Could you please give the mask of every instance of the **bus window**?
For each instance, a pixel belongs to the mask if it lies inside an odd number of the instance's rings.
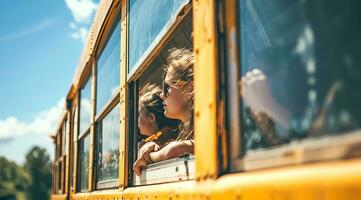
[[[120,24],[119,20],[117,20],[114,27],[112,32],[105,46],[97,60],[97,64],[96,68],[97,72],[96,91],[96,115],[100,114],[104,109],[107,103],[119,92],[120,76],[120,31]]]
[[[239,3],[240,63],[239,85],[241,85],[240,96],[242,100],[241,113],[243,138],[241,144],[240,152],[246,153],[260,149],[266,149],[296,141],[323,136],[340,135],[350,133],[361,128],[361,108],[359,104],[361,100],[361,61],[360,57],[361,49],[361,14],[359,10],[361,2],[357,0],[353,0],[342,2],[334,0],[321,0],[317,1],[305,0],[297,0],[293,1],[283,0],[270,1],[262,0],[241,0]]]
[[[60,131],[58,132],[58,136],[57,140],[58,138],[57,146],[58,144],[57,148],[58,146],[58,152],[57,150],[58,155],[57,155],[59,159],[62,155],[63,153],[63,143],[62,141],[63,137],[62,139],[63,135],[62,137],[63,133],[61,128]]]
[[[81,138],[79,143],[78,150],[78,163],[79,161],[78,168],[78,178],[77,176],[78,183],[77,190],[81,192],[87,192],[88,190],[88,185],[89,165],[89,157],[90,151],[89,153],[90,140],[90,136],[88,131],[84,137],[85,138]]]
[[[61,186],[62,179],[61,181],[62,173],[62,161],[58,161],[57,168],[57,172],[58,176],[57,179],[57,184],[58,192],[59,194],[63,193],[62,190],[62,184]]]
[[[67,138],[68,128],[69,128],[67,124],[68,122],[67,118],[65,118],[65,120],[63,124],[63,139],[64,143],[63,148],[63,155],[66,156],[67,142]]]
[[[56,164],[57,169],[57,177],[56,175],[57,181],[57,192],[59,193],[63,193],[62,180],[63,175],[62,170],[63,172],[63,167],[62,148],[62,129],[59,130],[57,137],[57,154],[58,152]]]
[[[155,3],[151,1],[133,0],[129,0],[130,14],[129,33],[131,37],[129,39],[129,62],[128,73],[132,74],[137,68],[147,55],[152,48],[154,48],[158,41],[165,33],[170,24],[174,18],[187,3],[189,3],[189,0],[159,0]]]
[[[91,108],[91,80],[89,76],[88,79],[86,82],[86,83],[81,90],[80,95],[80,101],[79,128],[79,134],[84,134],[89,127],[90,126]]]
[[[136,113],[133,117],[134,126],[130,133],[133,137],[131,142],[134,150],[133,161],[129,166],[133,166],[133,180],[131,180],[134,185],[139,185],[186,180],[193,178],[193,160],[192,151],[184,150],[180,151],[176,156],[157,160],[159,158],[155,155],[178,143],[189,143],[190,148],[194,146],[193,141],[191,136],[179,139],[180,133],[184,133],[187,131],[185,127],[189,127],[192,125],[185,124],[177,117],[171,116],[166,112],[169,105],[163,105],[168,101],[164,101],[164,92],[162,85],[164,81],[164,67],[169,63],[170,55],[174,55],[173,59],[178,59],[183,55],[185,65],[187,65],[180,75],[187,76],[193,80],[190,75],[193,70],[193,64],[192,41],[191,37],[192,29],[192,18],[190,13],[179,26],[169,40],[141,75],[134,83],[134,88],[129,89],[135,93],[129,96],[134,96],[136,103],[133,107],[133,113]],[[192,117],[193,112],[191,104],[189,102],[189,117],[187,122],[192,123]],[[179,91],[187,87],[184,85]],[[179,98],[183,98],[183,92]]]
[[[66,133],[67,125],[66,127],[67,120],[66,116],[61,122],[59,129],[55,137],[56,151],[55,150],[54,167],[55,174],[54,185],[54,192],[61,194],[65,192],[65,176],[66,154],[65,144],[66,142]]]
[[[63,146],[61,148],[63,149],[62,158],[62,182],[63,192],[67,192],[65,190],[65,180],[66,172],[65,174],[66,168],[67,153],[66,149],[67,141],[66,142],[67,134],[68,130],[66,129],[68,128],[67,123],[67,117],[65,117],[64,121],[62,123],[62,134]]]
[[[119,120],[119,104],[117,104],[110,113],[100,121],[96,123],[95,131],[96,135],[96,160],[97,170],[96,172],[97,188],[101,187],[102,183],[106,187],[113,187],[117,185],[118,174],[119,158]]]
[[[118,18],[115,22],[109,35],[102,51],[97,59],[96,72],[97,70],[96,81],[96,108],[95,131],[95,142],[96,186],[97,189],[108,187],[115,187],[118,185],[119,151],[119,129],[120,118],[119,111],[120,113],[119,101],[120,69],[120,21]]]
[[[78,168],[77,179],[77,191],[84,192],[88,191],[88,181],[89,159],[90,132],[91,98],[91,76],[89,76],[80,91],[80,107],[79,120],[78,151],[78,165],[77,170]]]
[[[70,159],[69,164],[69,180],[70,188],[73,193],[74,190],[74,184],[73,184],[75,172],[74,169],[75,155],[74,157],[75,149],[75,144],[76,138],[78,134],[77,133],[77,106],[74,106],[72,109],[71,115],[70,128],[69,143],[70,147],[69,155]]]

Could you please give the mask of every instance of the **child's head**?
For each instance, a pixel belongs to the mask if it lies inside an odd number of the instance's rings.
[[[153,84],[146,84],[140,92],[139,106],[139,110],[138,125],[141,134],[149,136],[155,133],[161,129],[166,126],[171,127],[175,127],[178,125],[178,121],[167,118],[164,114],[163,101],[160,97],[162,91],[160,87]]]
[[[192,51],[184,48],[180,49],[171,49],[167,61],[166,74],[163,83],[163,88],[162,99],[164,100],[165,110],[164,114],[168,117],[173,119],[177,119],[182,120],[183,124],[192,123],[193,105],[194,100],[193,89],[193,72],[194,56]]]

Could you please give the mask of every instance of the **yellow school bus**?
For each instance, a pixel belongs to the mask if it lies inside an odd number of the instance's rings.
[[[331,0],[120,0],[102,0],[90,29],[72,84],[66,97],[66,111],[54,135],[55,155],[53,166],[53,183],[51,199],[93,200],[184,199],[197,199],[282,200],[361,199],[361,58],[361,3],[357,0],[339,1]],[[195,55],[194,74],[194,104],[195,154],[151,164],[142,169],[141,177],[133,174],[132,166],[137,156],[137,144],[139,133],[137,122],[139,91],[147,83],[162,84],[162,71],[170,48],[191,48]]]

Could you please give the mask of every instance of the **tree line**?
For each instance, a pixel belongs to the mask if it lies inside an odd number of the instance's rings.
[[[43,148],[35,146],[26,154],[25,164],[22,166],[12,161],[7,160],[5,157],[0,157],[0,200],[48,200],[50,196],[51,191],[52,179],[52,164],[49,153]]]

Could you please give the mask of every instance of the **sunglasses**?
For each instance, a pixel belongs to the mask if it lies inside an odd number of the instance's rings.
[[[176,88],[176,86],[178,82],[178,81],[171,82],[171,84],[169,84],[164,81],[162,83],[162,90],[164,97],[168,97],[169,95],[169,89],[170,87],[175,88]]]
[[[180,88],[186,85],[186,82],[182,81],[175,81],[170,84],[169,84],[164,81],[162,83],[162,90],[164,97],[168,97],[169,95],[169,88],[171,87],[176,88]]]
[[[167,84],[164,80],[162,83],[162,90],[164,97],[168,97],[169,95],[169,86],[170,88],[169,84]]]

